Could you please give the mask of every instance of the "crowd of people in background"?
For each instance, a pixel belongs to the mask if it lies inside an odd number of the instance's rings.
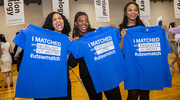
[[[91,24],[90,24],[88,15],[84,12],[78,11],[80,12],[77,12],[74,18],[74,24],[72,32],[72,37],[70,33],[71,29],[69,22],[65,17],[65,16],[57,12],[53,12],[48,15],[46,19],[42,28],[53,31],[61,33],[67,35],[71,41],[77,40],[77,41],[90,32],[96,31],[96,29],[91,27]],[[19,73],[20,67],[20,65],[23,58],[24,52],[24,50],[16,44],[14,50],[12,50],[10,43],[6,41],[4,34],[0,34],[1,47],[0,51],[1,63],[0,61],[1,72],[3,73],[4,87],[5,88],[9,87],[8,86],[7,79],[7,73],[8,73],[10,80],[10,87],[13,87],[13,78],[11,70],[12,70],[13,58],[16,62],[13,63],[17,63],[17,70]],[[145,27],[144,23],[142,22],[139,15],[140,15],[139,7],[137,3],[133,2],[130,2],[125,5],[124,10],[123,21],[116,27],[118,27],[121,38],[120,47],[122,51],[123,49],[123,44],[125,35],[126,37],[127,29],[129,28],[133,28],[139,26],[143,26]],[[96,91],[94,86],[85,61],[84,58],[81,58],[77,59],[72,55],[74,54],[70,54],[67,58],[67,67],[70,67],[69,66],[73,68],[77,66],[79,63],[79,69],[80,77],[85,88],[88,94],[90,100],[102,100],[102,92],[98,93]],[[179,33],[180,33],[180,26],[177,26],[175,22],[173,22],[169,24],[169,28],[168,30],[165,24],[161,29],[165,30],[168,35],[169,44],[172,52],[176,55],[176,58],[169,65],[174,71],[175,69],[174,65],[176,61],[177,63],[179,73],[180,71],[180,63],[179,65],[180,54],[178,50],[178,45],[180,42],[180,35],[175,35]],[[149,96],[150,90],[141,90],[137,88],[133,88],[135,89],[129,89],[128,92],[127,100],[137,100],[140,96],[140,100],[150,100]],[[119,85],[115,88],[107,91],[103,91],[108,100],[122,100]],[[71,94],[71,83],[69,77],[69,75],[67,75],[68,79],[67,86],[67,97],[63,97],[41,98],[34,98],[34,100],[70,100],[72,99]],[[111,27],[115,29],[116,26],[112,24]],[[14,53],[12,58],[10,53]],[[131,73],[129,73],[129,76],[134,75]],[[18,31],[17,34],[19,33]]]

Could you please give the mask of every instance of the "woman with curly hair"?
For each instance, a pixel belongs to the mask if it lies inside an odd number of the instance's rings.
[[[70,25],[68,21],[65,17],[65,16],[57,12],[51,12],[47,17],[43,26],[42,27],[46,29],[55,31],[61,33],[65,34],[69,36],[69,31],[70,33],[71,29]],[[39,98],[37,99],[35,98],[34,100],[71,100],[71,85],[69,77],[69,74],[68,77],[68,86],[67,90],[68,94],[67,92],[68,96],[66,97],[52,98],[40,99]],[[59,91],[61,91],[60,89]]]
[[[69,23],[65,16],[57,12],[51,12],[47,17],[43,26],[41,27],[48,30],[40,30],[42,29],[33,25],[31,25],[29,29],[27,26],[27,30],[23,30],[17,35],[13,41],[13,42],[19,46],[23,49],[27,49],[23,46],[25,45],[29,45],[29,43],[25,43],[26,39],[23,39],[27,37],[27,36],[23,34],[27,34],[26,33],[31,35],[32,33],[31,34],[32,30],[34,32],[33,28],[38,28],[39,30],[35,29],[39,36],[49,35],[49,40],[43,39],[43,43],[44,41],[51,45],[55,45],[54,48],[46,47],[45,49],[50,49],[57,51],[56,53],[57,57],[55,58],[59,59],[59,60],[50,61],[49,59],[45,61],[41,59],[42,63],[37,64],[38,61],[33,60],[29,61],[28,61],[30,68],[29,67],[26,66],[27,61],[21,62],[24,64],[21,64],[22,67],[19,74],[18,78],[19,82],[16,86],[16,95],[17,97],[30,98],[34,98],[34,100],[71,100],[71,85],[68,73],[68,67],[66,71],[66,62],[69,56],[68,53],[66,56],[68,46],[70,45],[70,41],[67,36],[69,36],[69,32],[71,31],[71,28]],[[25,89],[21,86],[23,85],[25,81],[27,83],[23,86],[25,87],[27,86],[30,79],[23,80],[25,76],[26,77],[30,77],[26,74],[23,74],[27,71],[36,71],[32,74],[37,75],[38,75],[38,77],[34,76],[32,77],[30,76],[31,80],[33,80],[31,87],[35,87],[28,93],[30,94],[23,94],[24,90]],[[40,89],[44,89],[45,90],[41,93],[37,93],[37,94],[33,92],[38,87],[41,92],[42,90]],[[24,57],[26,55],[30,54],[26,52],[28,51],[24,50],[24,55],[23,57],[26,59],[30,60],[29,57]],[[60,97],[66,95],[66,93],[63,92],[66,91],[66,88],[62,88],[62,87],[66,87],[67,85],[67,95],[66,97]],[[42,68],[44,69],[39,73],[35,70],[41,69]],[[36,66],[31,67],[30,64],[35,62],[36,64],[31,64]],[[61,61],[60,61],[60,56],[65,59],[61,59]],[[27,48],[31,51],[31,47]],[[46,56],[49,57],[56,57],[54,56]],[[25,42],[24,44],[21,44],[21,42]],[[41,32],[42,31],[45,33],[41,34]],[[51,41],[51,39],[55,40],[56,41]],[[67,80],[67,83],[63,82]],[[45,86],[47,86],[47,91],[45,87]],[[55,31],[57,32],[52,32],[51,31]],[[32,35],[33,38],[35,36],[33,35]],[[52,66],[51,62],[52,63],[54,64]],[[22,80],[24,81],[22,83],[21,79]],[[22,91],[21,87],[22,88],[24,89]],[[24,68],[24,66],[28,67]],[[34,69],[34,67],[38,67]],[[62,79],[59,77],[63,77]],[[27,35],[30,37],[32,36]],[[41,78],[42,80],[38,79]],[[39,42],[39,40],[36,41]],[[63,45],[63,47],[60,46]],[[49,54],[52,55],[52,54],[53,53]],[[60,33],[55,33],[58,32]],[[35,83],[37,82],[38,84]]]
[[[68,21],[65,17],[65,16],[57,12],[51,12],[47,17],[43,26],[42,27],[46,29],[51,30],[65,34],[69,36],[69,31],[70,33],[71,29],[70,25]],[[45,99],[33,99],[36,100],[71,100],[71,85],[69,77],[69,74],[68,76],[68,97],[51,98]]]
[[[69,36],[69,31],[70,33],[71,29],[70,25],[68,21],[65,17],[65,16],[57,12],[51,12],[47,17],[43,26],[42,27],[46,29],[51,30],[65,34]]]

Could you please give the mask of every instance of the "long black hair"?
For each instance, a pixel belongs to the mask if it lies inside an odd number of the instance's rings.
[[[140,15],[139,6],[137,3],[133,2],[130,2],[126,4],[124,8],[124,13],[123,22],[119,25],[120,27],[120,32],[123,28],[127,28],[128,26],[127,27],[128,22],[128,18],[126,13],[127,11],[127,7],[132,4],[133,4],[137,7],[138,11],[138,12]],[[139,16],[137,16],[136,21],[136,25],[134,26],[145,26],[142,21],[141,21]]]
[[[169,25],[169,29],[171,25],[172,28],[176,27],[175,26],[175,22],[171,22]]]
[[[7,42],[4,35],[2,34],[0,34],[0,38],[1,42],[5,42],[3,43]]]
[[[65,16],[57,12],[51,12],[47,17],[43,26],[42,27],[49,30],[53,30],[54,32],[54,26],[53,28],[52,21],[53,15],[57,13],[57,14],[61,15],[62,19],[63,17],[64,23],[64,27],[62,31],[63,34],[69,35],[69,33],[71,30],[70,24],[69,23]]]
[[[74,24],[73,33],[73,37],[78,36],[79,30],[75,24],[75,22],[77,22],[78,17],[82,15],[86,15],[88,18],[88,15],[84,12],[78,11],[80,12],[77,12],[74,18]],[[89,25],[87,31],[88,32],[90,32],[95,30],[93,27],[92,29],[89,21]]]

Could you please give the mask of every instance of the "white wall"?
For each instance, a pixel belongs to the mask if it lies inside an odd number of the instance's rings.
[[[158,1],[155,3],[152,1],[150,2],[151,16],[151,20],[149,21],[151,26],[157,25],[156,22],[158,17],[161,16],[162,16],[163,24],[166,24],[168,27],[169,23],[173,22],[173,21],[177,23],[177,25],[180,25],[180,19],[176,19],[175,17],[174,10],[174,4],[173,2],[165,1],[164,2]]]
[[[25,13],[25,25],[11,26],[6,26],[6,21],[4,11],[4,6],[0,6],[0,34],[4,34],[6,37],[7,41],[11,42],[11,43],[14,47],[14,43],[12,43],[13,38],[15,37],[15,33],[20,30],[20,29],[26,25],[31,24],[37,25],[38,26],[42,26],[43,23],[46,17],[52,10],[52,5],[51,0],[42,0],[42,5],[34,4],[29,4],[29,6],[26,6],[26,4],[24,9]],[[69,0],[70,4],[70,21],[69,19],[72,29],[73,27],[73,22],[75,14],[79,11],[83,11],[87,13],[89,17],[90,22],[92,26],[92,27],[97,28],[101,26],[107,26],[111,24],[119,25],[122,21],[123,15],[123,9],[126,3],[133,0],[109,0],[110,12],[110,22],[96,22],[95,14],[94,10],[94,0],[79,0],[76,2],[73,0]],[[177,22],[178,25],[180,25],[180,21],[179,19],[175,19],[174,14],[173,2],[169,2],[167,1],[163,2],[157,1],[156,3],[152,2],[151,3],[151,20],[149,20],[151,26],[157,25],[156,24],[157,17],[162,16],[163,16],[163,24],[169,25],[168,24],[173,21]]]
[[[1,21],[0,28],[0,34],[4,34],[6,37],[7,41],[9,41],[14,47],[14,43],[11,41],[14,39],[15,35],[15,33],[25,26],[29,24],[33,24],[41,27],[46,17],[52,10],[52,6],[51,0],[42,0],[42,5],[33,4],[29,4],[29,6],[24,5],[26,6],[24,7],[25,15],[25,25],[11,26],[6,26],[6,20],[4,12],[4,6],[0,6],[0,23]],[[94,0],[78,0],[78,2],[76,2],[73,0],[69,0],[70,4],[70,21],[69,19],[72,29],[73,27],[73,22],[75,14],[79,11],[83,11],[87,13],[89,17],[92,27],[97,28],[100,26],[106,26],[111,24],[112,23],[117,25],[121,23],[123,12],[124,0],[109,0],[110,12],[110,20],[112,21],[104,23],[96,22],[94,8]]]
[[[42,7],[37,5],[38,4],[30,4],[29,6],[25,6],[24,8],[25,16],[25,25],[11,26],[7,26],[6,21],[4,6],[0,6],[0,34],[4,34],[6,38],[7,41],[10,42],[13,47],[14,47],[14,43],[11,41],[13,40],[15,36],[17,31],[22,30],[20,29],[29,24],[33,24],[38,26],[42,26],[43,21],[42,16]]]
[[[108,26],[113,23],[114,24],[119,25],[122,20],[123,10],[124,4],[124,0],[109,0],[110,14],[110,22],[96,22],[95,10],[94,5],[94,0],[78,0],[78,2],[73,1],[75,0],[70,0],[70,21],[72,28],[74,25],[74,18],[75,14],[79,11],[83,11],[87,13],[89,17],[90,23],[92,27],[97,28],[101,26]]]

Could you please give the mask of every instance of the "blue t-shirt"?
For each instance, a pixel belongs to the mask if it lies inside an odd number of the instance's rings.
[[[99,29],[94,32],[90,32],[88,33],[84,36],[79,39],[81,40],[76,41],[76,40],[72,42],[71,47],[70,45],[69,51],[73,54],[75,58],[79,58],[84,57],[84,59],[88,68],[90,75],[94,85],[95,89],[97,93],[104,91],[106,91],[114,88],[118,86],[123,80],[127,79],[128,75],[127,74],[127,70],[125,64],[120,47],[119,48],[119,43],[121,40],[119,33],[119,31],[117,28],[105,27],[100,27]]]
[[[172,85],[172,78],[169,67],[167,55],[171,52],[168,43],[165,32],[162,30],[160,26],[151,27],[147,27],[140,26],[136,27],[127,29],[127,33],[125,37],[124,36],[123,53],[125,56],[125,61],[127,65],[129,74],[129,79],[124,81],[125,89],[126,90],[136,89],[143,90],[162,90],[164,86],[165,87],[171,87]]]
[[[53,31],[41,28],[33,25],[29,25],[26,30],[21,30],[18,35],[17,35],[13,41],[16,44],[20,47],[24,49],[24,53],[20,68],[20,69],[17,80],[15,97],[26,98],[40,98],[61,97],[66,97],[67,95],[67,62],[68,46],[69,48],[71,42],[69,40],[67,35]]]

